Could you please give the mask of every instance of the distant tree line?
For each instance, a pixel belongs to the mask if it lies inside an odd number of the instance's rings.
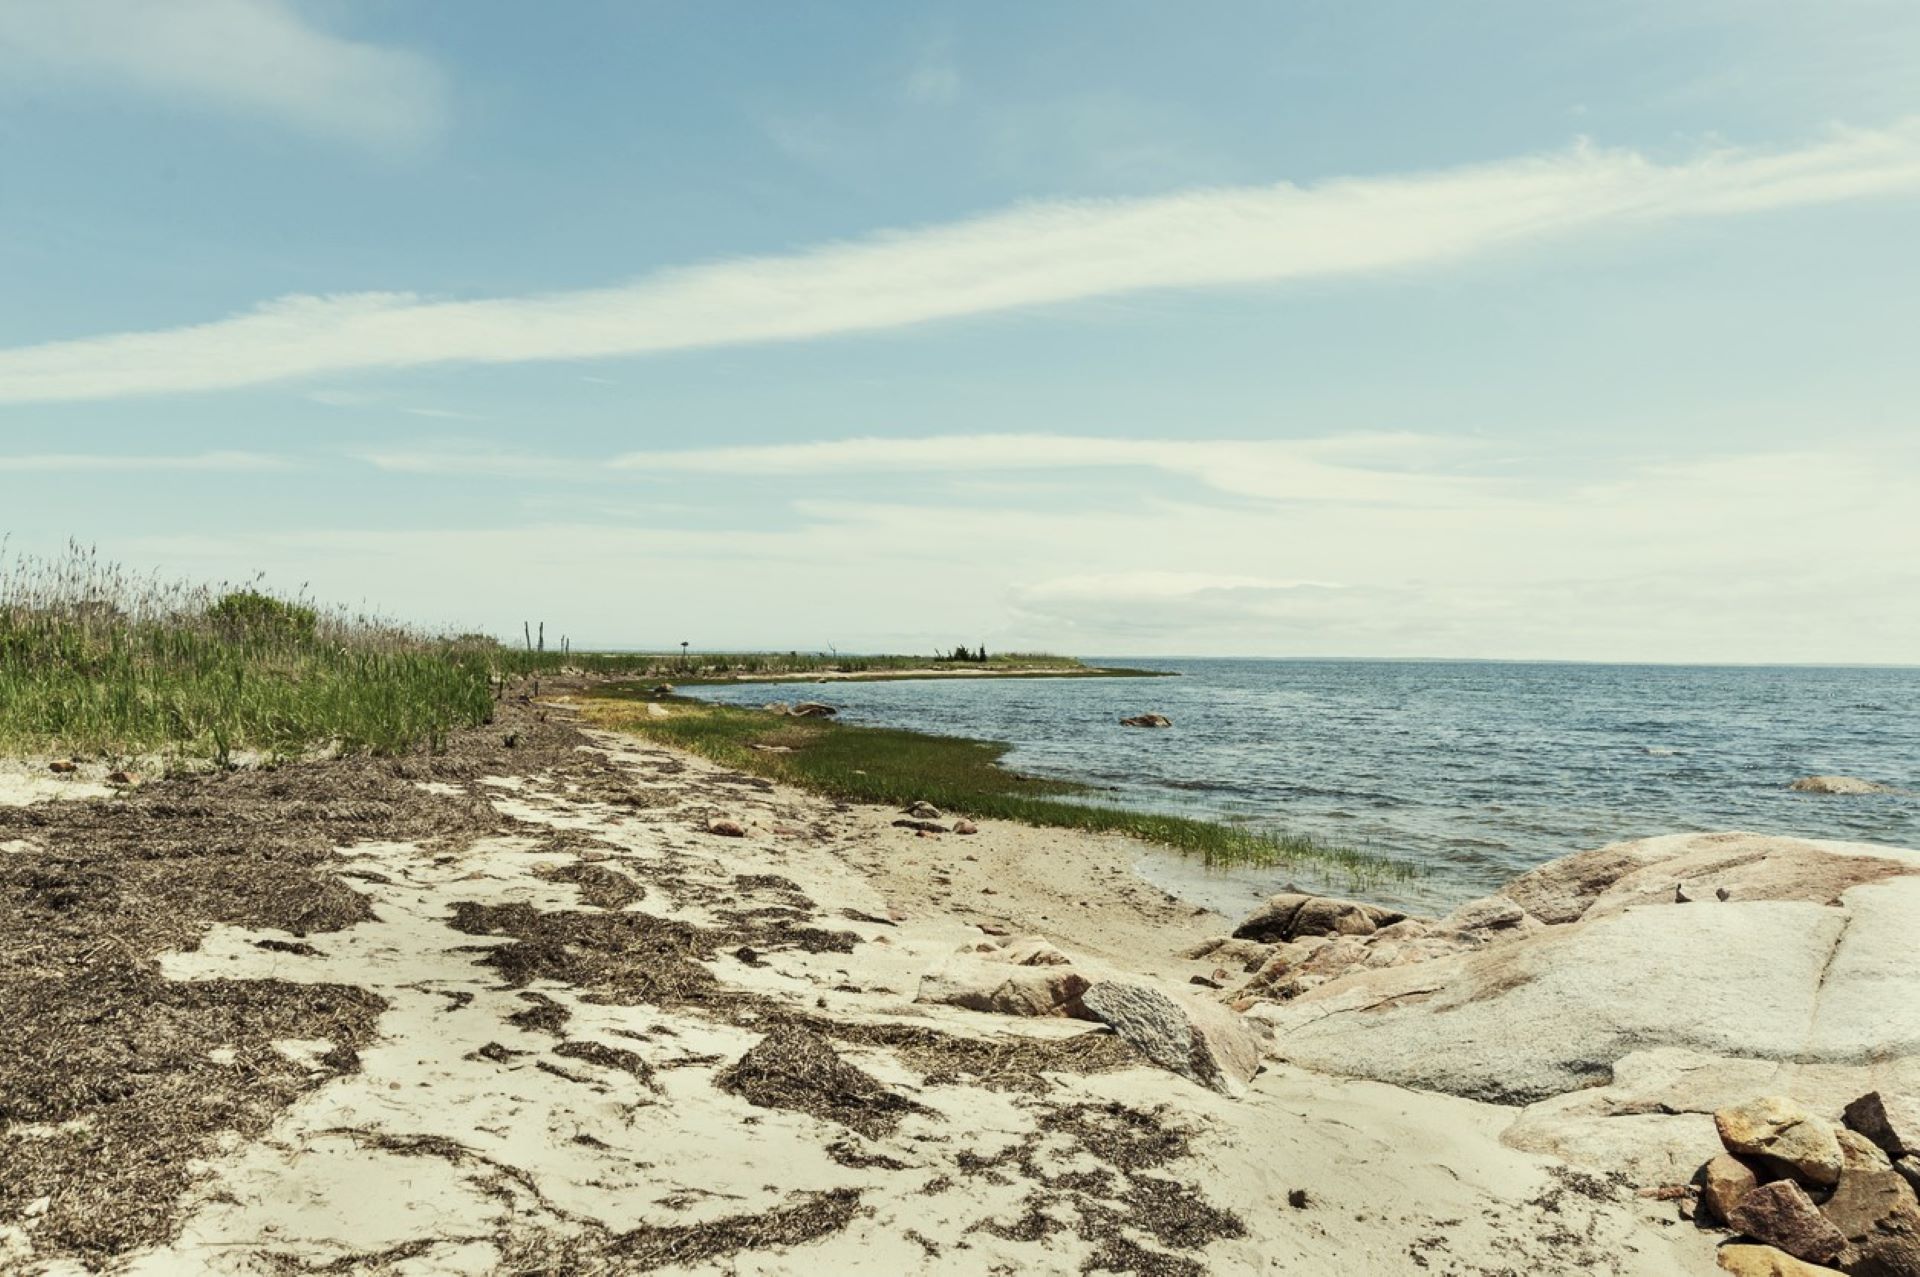
[[[963,645],[956,647],[946,659],[955,662],[966,662],[985,663],[988,659],[987,650],[983,644],[977,649],[970,649]]]

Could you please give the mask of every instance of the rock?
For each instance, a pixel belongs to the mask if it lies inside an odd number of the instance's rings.
[[[650,689],[650,694],[656,696],[671,696],[676,690],[673,685],[665,683],[657,685]]]
[[[1813,1186],[1830,1187],[1838,1182],[1843,1164],[1843,1153],[1834,1127],[1788,1097],[1768,1096],[1718,1110],[1714,1115],[1716,1127],[1726,1150],[1737,1155],[1761,1159],[1763,1164],[1777,1166]]]
[[[923,833],[940,834],[948,832],[946,827],[934,821],[904,818],[891,821],[893,827],[902,828],[918,831]]]
[[[1920,1155],[1909,1155],[1895,1161],[1894,1168],[1920,1193]]]
[[[1229,1095],[1240,1094],[1258,1071],[1260,1056],[1258,1039],[1237,1016],[1219,1005],[1196,996],[1179,996],[1142,983],[1104,979],[1087,990],[1080,1000],[1089,1016],[1106,1024],[1153,1062],[1198,1084]]]
[[[838,711],[834,707],[818,702],[802,702],[793,706],[790,712],[792,716],[809,718],[828,717],[836,716]]]
[[[1271,1027],[1278,1055],[1305,1067],[1508,1104],[1529,1104],[1606,1082],[1618,1061],[1630,1053],[1671,1048],[1719,1061],[1741,1059],[1818,1074],[1821,1104],[1834,1111],[1874,1084],[1894,1091],[1918,1091],[1920,1039],[1920,965],[1912,961],[1912,937],[1920,931],[1920,858],[1900,849],[1737,836],[1668,838],[1660,855],[1761,847],[1756,868],[1790,842],[1795,873],[1777,880],[1791,888],[1847,880],[1864,870],[1882,876],[1845,887],[1837,906],[1805,900],[1734,899],[1709,906],[1600,906],[1600,897],[1627,872],[1655,857],[1646,847],[1613,850],[1605,881],[1581,874],[1578,919],[1502,941],[1385,969],[1356,967],[1280,1002],[1255,1005],[1247,1014]],[[1555,895],[1543,890],[1532,897],[1553,912]],[[1767,1090],[1800,1090],[1784,1080],[1761,1084]],[[1684,1169],[1697,1167],[1703,1150],[1695,1148]]]
[[[1081,1003],[1091,982],[1070,968],[1056,966],[1028,967],[961,959],[922,979],[916,998],[916,1002],[950,1005],[981,1012],[1022,1016],[1087,1018]]]
[[[71,761],[65,760],[54,760],[48,764],[49,770],[56,774],[71,774],[77,770],[77,765]]]
[[[744,826],[735,820],[724,818],[716,818],[709,821],[706,826],[706,831],[711,834],[728,837],[746,837],[747,831]]]
[[[141,783],[141,777],[135,772],[125,769],[119,769],[108,774],[106,778],[108,783],[125,787],[135,787]]]
[[[1906,1095],[1890,1095],[1875,1090],[1848,1104],[1844,1114],[1845,1124],[1851,1129],[1867,1137],[1894,1159],[1920,1154],[1920,1098]]]
[[[1792,791],[1830,795],[1857,795],[1898,793],[1893,787],[1855,777],[1832,775],[1816,775],[1796,779],[1788,787]]]
[[[1911,1184],[1895,1170],[1888,1156],[1865,1135],[1850,1130],[1839,1133],[1846,1162],[1838,1185],[1819,1210],[1846,1237],[1847,1247],[1838,1260],[1839,1267],[1859,1277],[1920,1277],[1920,1203]]]
[[[1042,936],[1028,936],[1010,939],[993,955],[996,960],[1018,966],[1063,966],[1071,964],[1071,959]]]
[[[790,716],[793,712],[793,707],[790,703],[780,702],[771,702],[762,706],[765,712],[778,716]]]
[[[1702,1198],[1712,1217],[1726,1223],[1741,1200],[1759,1185],[1759,1177],[1751,1167],[1731,1154],[1723,1152],[1710,1159],[1700,1171]]]
[[[1845,1277],[1839,1270],[1803,1262],[1771,1246],[1741,1243],[1734,1243],[1722,1247],[1716,1252],[1719,1268],[1738,1277]]]
[[[1255,971],[1274,955],[1275,945],[1223,936],[1205,940],[1183,952],[1181,956],[1189,961],[1210,958],[1219,963],[1237,965],[1246,971]]]
[[[1156,713],[1146,713],[1121,719],[1120,724],[1127,727],[1144,728],[1169,728],[1173,725],[1171,719]]]
[[[906,815],[925,820],[938,820],[943,816],[939,808],[928,802],[923,801],[916,801],[903,810]]]
[[[1799,1185],[1791,1180],[1780,1180],[1760,1186],[1746,1195],[1727,1223],[1737,1231],[1783,1251],[1794,1258],[1813,1263],[1829,1263],[1839,1257],[1848,1244],[1843,1234],[1823,1215]]]
[[[665,706],[651,702],[646,705],[648,717],[656,720],[665,719],[671,717],[671,712]]]
[[[961,819],[956,821],[952,827],[951,832],[955,834],[964,836],[973,835],[979,832],[976,823],[966,819]]]
[[[1405,915],[1365,903],[1294,893],[1284,893],[1273,897],[1236,927],[1232,938],[1267,943],[1293,940],[1303,937],[1341,935],[1369,935],[1381,927],[1404,920]]]
[[[1199,974],[1194,974],[1188,978],[1188,984],[1193,986],[1216,990],[1224,988],[1223,983],[1212,977]]]
[[[1462,905],[1440,921],[1437,926],[1443,930],[1466,931],[1498,931],[1515,929],[1532,920],[1530,915],[1512,900],[1496,895]]]

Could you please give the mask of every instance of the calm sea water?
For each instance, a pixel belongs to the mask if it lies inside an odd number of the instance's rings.
[[[1791,793],[1788,782],[1814,772],[1856,775],[1920,791],[1920,669],[1693,667],[1488,663],[1225,660],[1138,661],[1179,675],[1165,679],[995,680],[735,686],[694,689],[703,698],[737,704],[812,698],[836,704],[846,721],[1010,741],[1006,766],[1098,786],[1098,801],[1302,832],[1411,860],[1426,872],[1411,888],[1369,892],[1425,911],[1472,897],[1547,859],[1620,839],[1687,830],[1740,829],[1920,847],[1920,799],[1903,796],[1839,797]],[[1149,856],[1140,870],[1186,898],[1231,911],[1292,881],[1323,887],[1292,871],[1207,872],[1176,856]],[[1176,725],[1164,732],[1121,728],[1119,717],[1145,711],[1165,713]]]

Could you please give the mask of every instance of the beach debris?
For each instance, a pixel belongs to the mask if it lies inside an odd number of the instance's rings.
[[[1059,966],[1016,966],[971,955],[950,960],[946,965],[922,978],[915,999],[917,1003],[955,1006],[979,1012],[1030,1017],[1088,1018],[1080,1002],[1092,982],[1071,968]]]
[[[141,784],[141,778],[138,773],[125,769],[120,769],[109,773],[106,777],[107,782],[118,786],[131,787]]]
[[[1834,1127],[1786,1096],[1769,1096],[1715,1111],[1715,1125],[1726,1150],[1740,1156],[1765,1159],[1766,1163],[1782,1165],[1804,1183],[1828,1188],[1838,1183],[1843,1165],[1842,1150]]]
[[[872,1139],[890,1134],[909,1113],[929,1111],[904,1097],[890,1092],[880,1081],[842,1059],[826,1039],[806,1028],[788,1025],[775,1028],[742,1057],[715,1077],[713,1085],[758,1107],[795,1111],[844,1126]]]
[[[906,818],[902,818],[892,821],[892,827],[914,830],[922,833],[933,834],[942,834],[948,832],[947,827],[934,821]]]
[[[809,718],[837,716],[838,711],[833,707],[822,703],[809,701],[796,704],[790,710],[791,716]]]
[[[1119,721],[1121,726],[1140,728],[1169,728],[1173,726],[1171,719],[1158,713],[1145,713],[1123,718]]]
[[[978,826],[973,822],[964,818],[956,821],[951,830],[954,834],[963,836],[974,835],[979,832]]]
[[[56,774],[71,774],[77,770],[77,766],[74,762],[67,760],[54,760],[48,764],[49,770]]]
[[[789,754],[795,752],[790,746],[756,743],[750,744],[750,748],[756,751],[774,754]]]
[[[1364,936],[1404,919],[1406,915],[1376,906],[1354,901],[1295,893],[1283,893],[1274,896],[1235,928],[1232,938],[1262,942],[1292,941],[1304,937],[1343,935]]]
[[[925,820],[937,820],[942,818],[942,813],[939,808],[932,804],[923,800],[917,800],[903,810],[906,815]]]
[[[708,821],[705,828],[708,833],[720,836],[731,837],[745,837],[747,832],[744,826],[737,821],[727,818],[715,818]]]
[[[1240,1095],[1260,1068],[1260,1044],[1254,1033],[1236,1014],[1199,996],[1179,996],[1143,982],[1104,979],[1087,990],[1080,1000],[1088,1016],[1103,1023],[1155,1064],[1205,1087],[1229,1095]]]
[[[1829,795],[1849,796],[1899,793],[1894,787],[1856,777],[1836,775],[1814,775],[1795,780],[1788,787],[1791,791]]]
[[[1311,1204],[1311,1199],[1307,1190],[1302,1188],[1296,1188],[1289,1191],[1286,1199],[1290,1207],[1294,1209],[1307,1209]]]
[[[1800,1185],[1790,1180],[1777,1180],[1750,1191],[1732,1213],[1729,1224],[1740,1233],[1780,1249],[1792,1257],[1814,1263],[1826,1263],[1839,1258],[1848,1245],[1845,1236],[1820,1211]]]

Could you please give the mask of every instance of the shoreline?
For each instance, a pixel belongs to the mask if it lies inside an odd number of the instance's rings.
[[[154,1149],[181,1161],[184,1197],[153,1190],[137,1205],[162,1231],[118,1253],[193,1271],[236,1272],[278,1253],[358,1271],[486,1272],[536,1256],[574,1271],[973,1273],[998,1264],[1050,1273],[1121,1262],[1151,1272],[1258,1271],[1276,1262],[1394,1272],[1429,1254],[1466,1273],[1511,1267],[1642,1275],[1709,1270],[1709,1246],[1659,1224],[1630,1190],[1567,1194],[1564,1165],[1502,1144],[1511,1109],[1269,1063],[1238,1098],[1213,1093],[1130,1055],[1111,1034],[1078,1020],[1009,1018],[914,999],[917,982],[994,960],[978,952],[1033,930],[1083,970],[1171,988],[1202,965],[1180,953],[1231,922],[1176,902],[1133,876],[1130,840],[988,822],[971,838],[895,828],[893,810],[824,800],[631,737],[581,732],[561,713],[526,702],[440,756],[296,763],[279,770],[160,781],[119,799],[36,805],[0,836],[9,869],[84,853],[119,880],[114,928],[154,890],[204,892],[161,935],[120,941],[158,965],[153,991],[231,988],[363,990],[384,1005],[370,1021],[333,993],[333,1028],[240,1017],[173,1065],[176,1088],[278,1098],[235,1138],[213,1127],[169,1128]],[[311,890],[235,908],[252,852],[203,879],[198,848],[259,811],[313,821],[330,850],[301,870],[350,894],[330,921],[299,913]],[[101,1237],[102,1203],[67,1196],[77,1181],[29,1216],[0,1217],[0,1243],[19,1249],[62,1235]],[[205,825],[142,878],[101,850],[119,821]],[[43,1160],[114,1108],[66,1112],[27,1135]],[[830,1053],[746,1074],[757,1046]],[[721,815],[742,823],[741,838],[707,831]],[[58,1259],[31,1271],[77,1274],[78,1263]]]

